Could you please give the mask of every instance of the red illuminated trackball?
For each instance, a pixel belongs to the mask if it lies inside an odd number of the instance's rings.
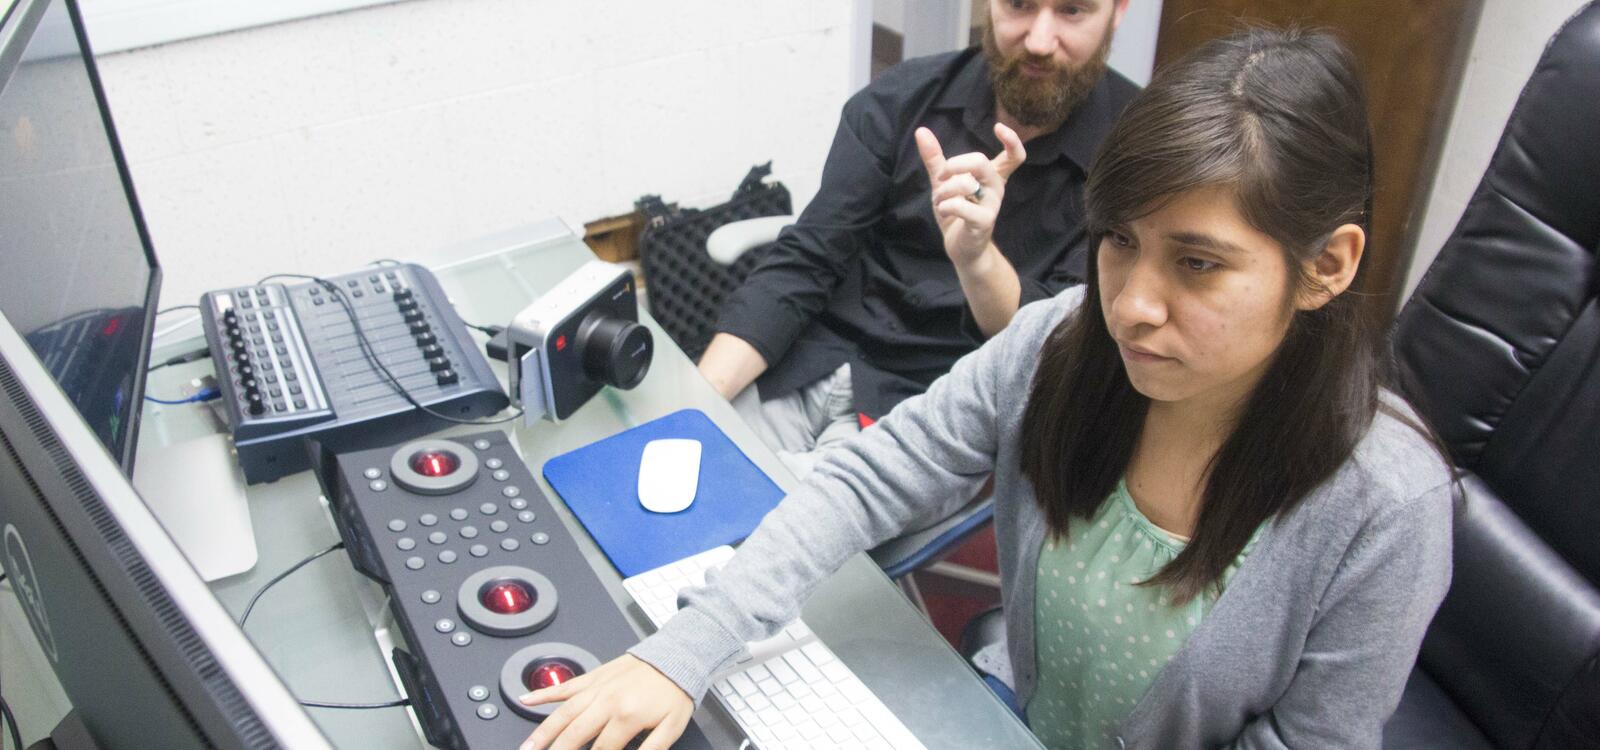
[[[530,672],[528,688],[536,690],[546,688],[565,683],[578,676],[573,669],[561,662],[551,662],[536,667]]]
[[[484,607],[497,614],[508,615],[519,614],[528,610],[534,604],[534,595],[525,585],[507,580],[490,587],[482,595],[480,600]]]
[[[411,469],[424,477],[439,477],[446,476],[454,472],[460,465],[459,459],[451,453],[443,451],[425,451],[413,457],[411,461]]]

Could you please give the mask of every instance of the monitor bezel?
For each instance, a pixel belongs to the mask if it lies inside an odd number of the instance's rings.
[[[61,0],[66,5],[79,46],[80,54],[94,94],[113,159],[116,165],[138,237],[150,269],[150,275],[147,283],[139,353],[136,358],[136,371],[127,407],[128,430],[117,459],[124,474],[132,478],[144,400],[144,393],[151,354],[163,272],[155,251],[117,131],[77,0]]]
[[[171,539],[102,442],[27,343],[0,310],[0,372],[16,382],[15,390],[0,382],[0,430],[15,447],[17,464],[37,487],[54,525],[67,538],[107,604],[117,609],[154,668],[163,674],[213,742],[236,747],[227,738],[234,731],[257,737],[264,731],[278,747],[329,748],[326,738]],[[217,695],[201,685],[215,669],[226,675],[231,688]],[[227,697],[227,692],[242,698],[249,712]],[[181,621],[157,613],[180,611]],[[201,643],[203,650],[183,646]]]
[[[52,2],[64,2],[78,47],[77,53],[86,72],[137,235],[149,269],[149,277],[146,284],[134,376],[122,418],[128,426],[119,446],[112,451],[124,475],[131,477],[133,473],[150,358],[161,286],[164,274],[154,248],[97,67],[77,0],[17,0],[0,20],[0,93],[6,89],[17,68],[23,53]],[[20,36],[23,43],[13,43],[11,39]]]

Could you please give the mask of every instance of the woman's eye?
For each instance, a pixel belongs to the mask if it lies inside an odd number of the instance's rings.
[[[1194,257],[1184,257],[1179,260],[1180,264],[1188,270],[1195,272],[1205,272],[1213,269],[1221,265],[1216,262]]]
[[[1123,233],[1112,231],[1107,234],[1114,245],[1118,247],[1131,247],[1133,243],[1131,237]]]

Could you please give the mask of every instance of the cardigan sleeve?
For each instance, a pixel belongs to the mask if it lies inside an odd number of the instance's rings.
[[[852,556],[892,537],[919,521],[932,522],[962,506],[975,495],[993,471],[1000,441],[997,416],[1024,400],[1040,344],[1063,314],[1081,300],[1081,294],[1071,293],[1022,311],[1003,332],[962,360],[923,395],[907,400],[880,421],[827,455],[804,484],[769,513],[726,566],[707,575],[707,586],[680,591],[680,611],[656,633],[628,651],[656,668],[698,701],[708,690],[711,676],[741,652],[745,642],[764,639],[799,616],[801,606],[816,586]]]
[[[1231,746],[1239,749],[1320,747],[1379,748],[1384,724],[1396,708],[1425,631],[1448,588],[1450,581],[1453,485],[1446,484],[1391,507],[1371,518],[1346,552],[1318,606],[1318,612],[1288,688],[1268,711],[1249,722]]]

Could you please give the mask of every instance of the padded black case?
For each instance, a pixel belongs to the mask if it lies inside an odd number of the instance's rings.
[[[646,226],[640,238],[639,252],[643,267],[650,313],[691,360],[698,360],[711,339],[722,304],[764,256],[770,245],[752,249],[727,268],[709,258],[706,249],[706,236],[723,224],[748,219],[792,213],[790,194],[782,184],[762,181],[771,173],[771,162],[752,167],[727,202],[707,209],[682,208],[664,203],[659,195],[645,195],[635,203],[646,216]]]

